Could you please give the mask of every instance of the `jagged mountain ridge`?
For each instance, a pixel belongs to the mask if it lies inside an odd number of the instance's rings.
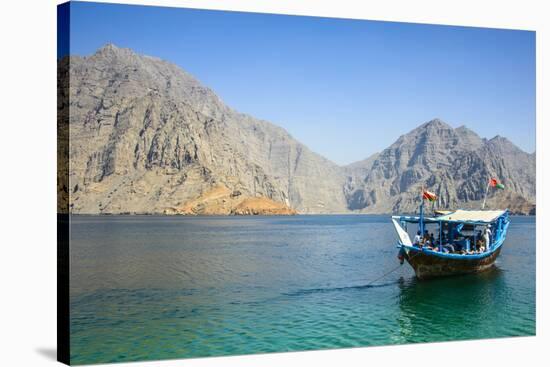
[[[88,57],[73,56],[60,61],[59,68],[69,72],[70,89],[59,93],[68,95],[69,105],[59,105],[59,114],[66,114],[69,108],[70,148],[70,209],[74,213],[172,213],[192,202],[207,202],[200,197],[208,197],[215,188],[231,194],[226,198],[220,198],[216,205],[236,202],[234,194],[241,198],[264,198],[287,205],[301,213],[392,212],[413,211],[418,202],[417,186],[422,185],[440,194],[439,206],[459,206],[478,204],[484,189],[482,182],[488,174],[495,174],[508,186],[513,199],[522,200],[521,205],[534,202],[535,193],[534,156],[523,152],[504,138],[482,139],[466,127],[454,129],[439,120],[432,121],[401,137],[387,149],[363,161],[342,168],[312,151],[291,137],[284,129],[233,110],[224,104],[214,93],[176,65],[111,45],[107,45]],[[201,213],[200,207],[192,209]]]
[[[500,206],[509,206],[519,201],[535,204],[535,156],[522,151],[505,138],[497,136],[490,140],[484,139],[464,126],[455,129],[438,119],[434,119],[404,135],[370,161],[366,175],[362,175],[360,180],[352,176],[348,180],[345,190],[350,209],[371,213],[404,212],[414,212],[419,205],[419,194],[423,188],[438,193],[438,198],[434,206],[441,208],[454,208],[458,207],[479,208],[484,196],[487,182],[490,177],[496,177],[504,184],[509,195],[503,195],[493,189],[489,190],[489,198],[496,197],[489,203],[498,204],[499,194],[501,199]]]

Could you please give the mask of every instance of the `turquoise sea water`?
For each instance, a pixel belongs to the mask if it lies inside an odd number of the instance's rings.
[[[535,335],[535,217],[513,217],[503,249],[494,269],[481,274],[417,282],[411,268],[406,264],[385,278],[371,285],[371,281],[398,265],[395,233],[388,216],[353,215],[343,216],[237,217],[73,216],[71,226],[71,362],[76,364],[275,352],[530,335]]]

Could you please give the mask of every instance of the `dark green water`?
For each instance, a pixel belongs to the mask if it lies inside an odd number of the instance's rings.
[[[226,217],[73,216],[71,227],[71,362],[77,364],[274,352],[531,335],[535,334],[535,217],[513,217],[503,249],[494,269],[482,274],[418,282],[408,264],[369,287],[369,282],[397,265],[394,231],[387,216]]]

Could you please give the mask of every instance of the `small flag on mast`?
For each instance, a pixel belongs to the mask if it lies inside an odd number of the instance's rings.
[[[489,182],[489,185],[492,187],[499,189],[503,189],[506,187],[501,183],[499,183],[497,179],[493,178],[491,178]]]
[[[429,191],[423,191],[423,193],[422,198],[431,202],[433,202],[437,200],[437,195]]]
[[[496,178],[490,178],[487,185],[481,209],[484,210],[486,202],[487,196],[489,189],[489,187],[491,187],[503,190],[505,187],[501,182],[500,184]]]

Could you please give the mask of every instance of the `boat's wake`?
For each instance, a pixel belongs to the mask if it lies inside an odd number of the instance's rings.
[[[399,283],[398,281],[389,282],[378,284],[370,284],[350,286],[338,287],[317,288],[296,290],[292,292],[283,293],[283,295],[288,296],[300,296],[321,293],[338,292],[343,291],[358,290],[362,290],[372,288],[378,288],[390,286],[395,285]]]

